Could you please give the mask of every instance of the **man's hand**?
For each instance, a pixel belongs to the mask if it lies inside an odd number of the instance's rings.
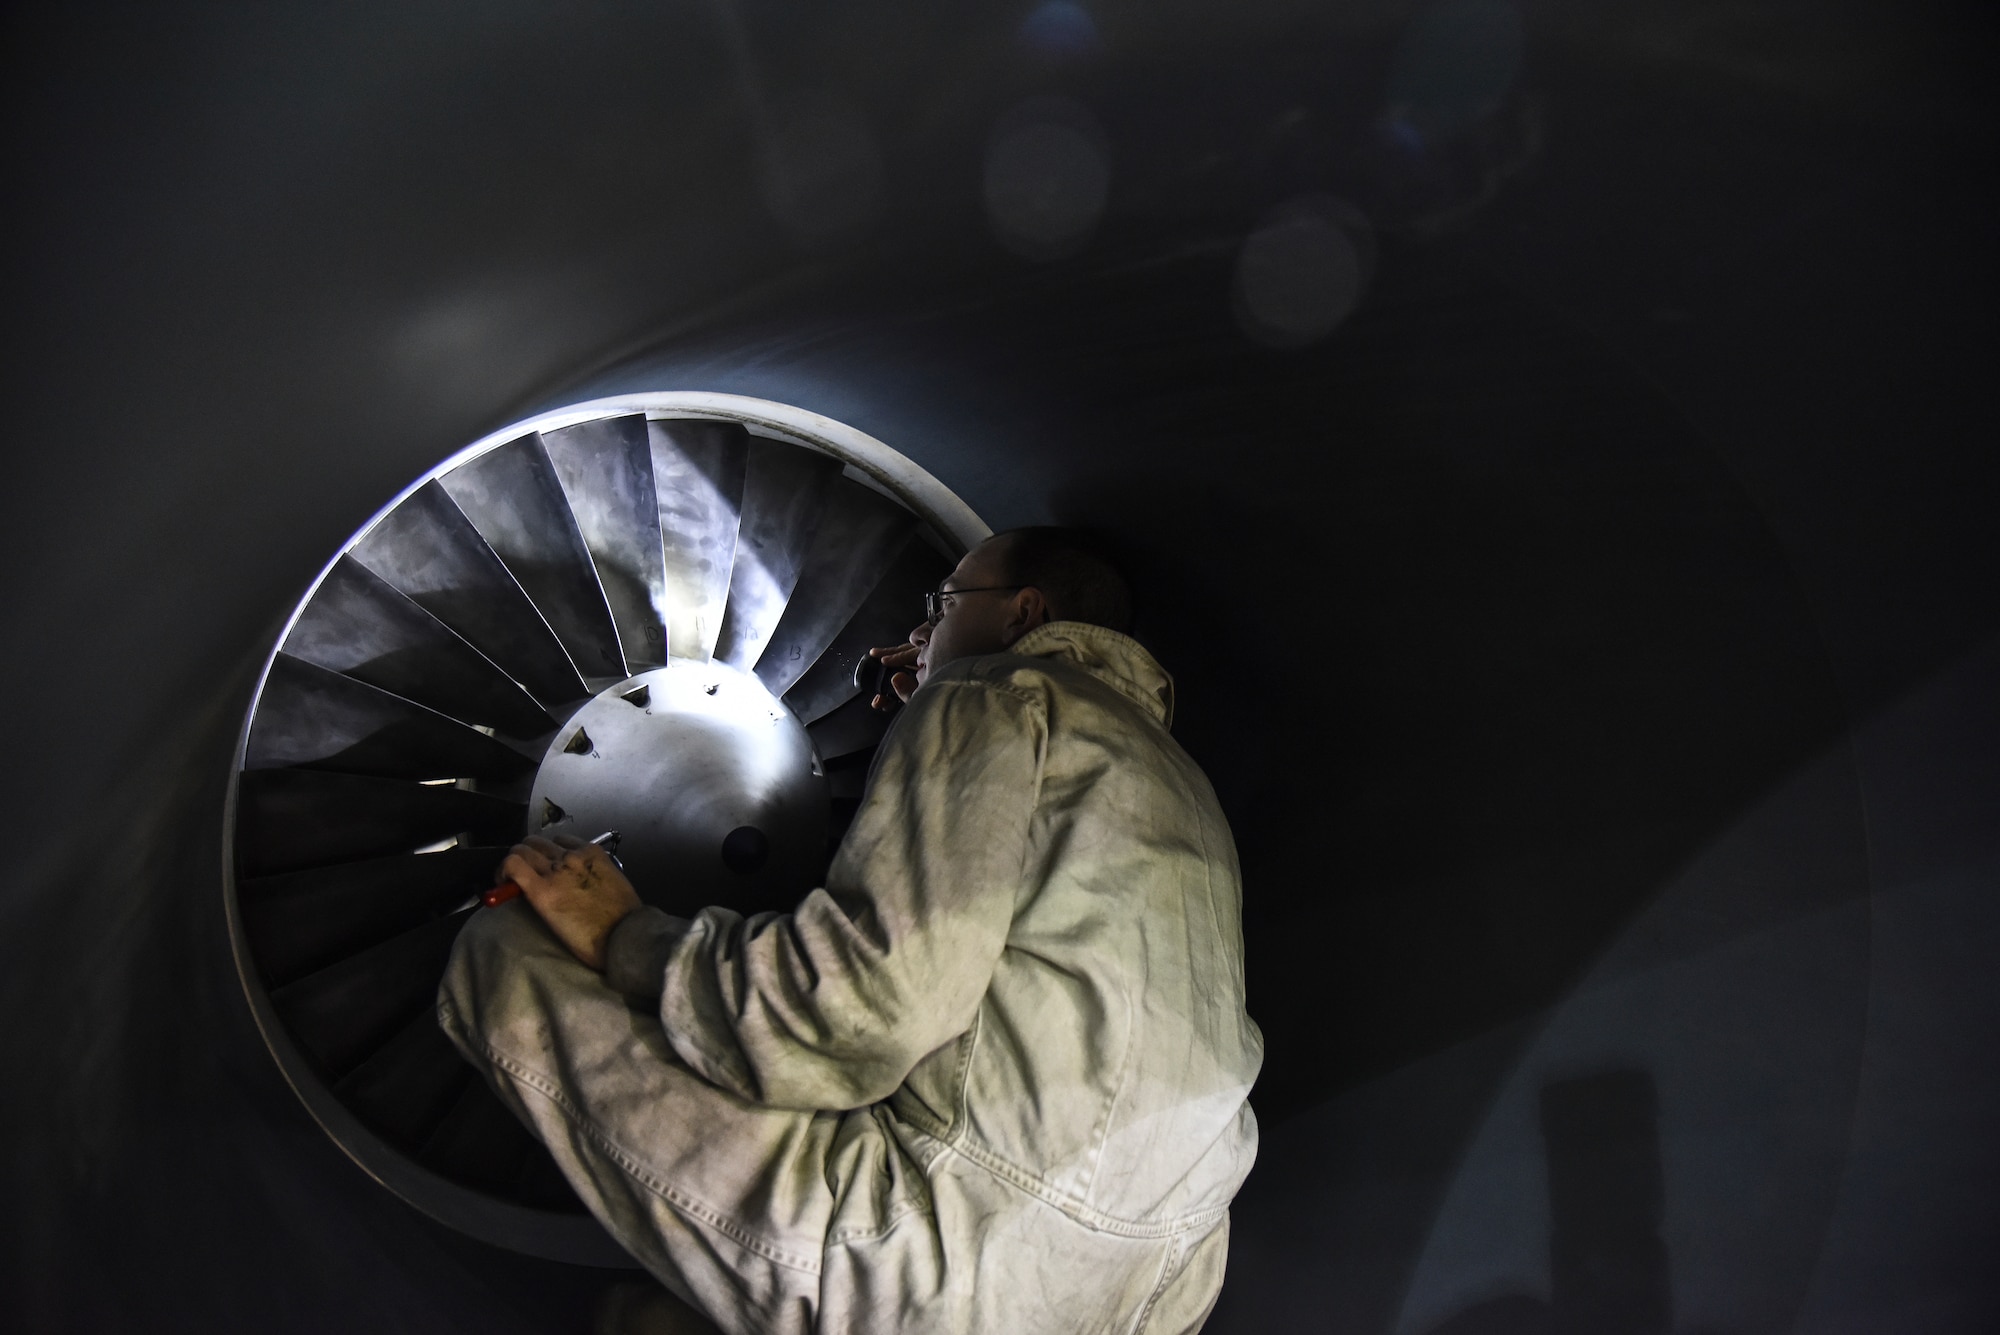
[[[918,682],[912,669],[916,664],[920,647],[914,643],[907,642],[898,646],[870,648],[868,657],[893,669],[889,684],[902,702],[907,703],[916,691]],[[883,695],[877,693],[870,703],[877,710],[888,710],[889,704]]]
[[[614,926],[642,904],[628,879],[602,848],[572,836],[559,836],[554,840],[531,835],[512,849],[499,868],[498,879],[517,883],[530,904],[561,941],[588,968],[603,970],[606,943]]]

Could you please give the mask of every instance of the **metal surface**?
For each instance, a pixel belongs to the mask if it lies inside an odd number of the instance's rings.
[[[658,391],[593,398],[531,419],[544,429],[551,425],[619,412],[643,411],[653,416],[683,416],[742,424],[763,437],[789,442],[828,456],[858,471],[923,519],[943,547],[960,554],[992,535],[991,528],[963,499],[921,465],[882,440],[845,423],[794,404],[742,394],[695,391]]]
[[[905,543],[847,622],[782,697],[799,718],[810,725],[864,691],[855,685],[855,670],[870,648],[903,643],[912,628],[923,618],[923,594],[937,587],[953,566],[918,538]]]
[[[428,1167],[474,1187],[503,1193],[517,1181],[530,1154],[545,1151],[483,1081],[469,1081],[419,1151],[419,1158]]]
[[[771,692],[781,696],[814,664],[881,578],[883,569],[914,536],[918,521],[894,501],[843,476],[829,482],[819,523],[791,596],[754,667]]]
[[[387,939],[439,913],[449,911],[492,883],[494,871],[507,851],[505,845],[456,847],[429,854],[400,854],[239,881],[240,913],[260,975],[267,986],[280,986]]]
[[[320,666],[280,653],[273,661],[246,752],[245,768],[264,769],[291,766],[421,780],[472,778],[504,781],[528,773],[534,762],[504,744],[442,714]]]
[[[573,663],[529,597],[449,495],[436,481],[430,479],[402,498],[356,539],[348,554],[461,636],[528,690],[546,708],[589,694]]]
[[[531,1146],[516,1176],[509,1186],[509,1194],[529,1207],[582,1221],[592,1221],[591,1217],[545,1146],[536,1140]]]
[[[341,556],[321,582],[281,643],[282,651],[469,723],[485,725],[515,737],[537,737],[556,724],[517,683],[457,634],[351,556]]]
[[[556,476],[536,435],[523,435],[443,473],[439,481],[536,606],[585,678],[625,675],[617,633],[592,561]]]
[[[664,586],[662,537],[646,420],[635,413],[543,432],[541,440],[594,566],[629,672],[665,664],[669,652],[659,595]]]
[[[892,722],[891,716],[873,708],[870,700],[857,692],[848,701],[825,714],[807,727],[807,732],[822,762],[867,750],[878,744]]]
[[[754,666],[782,615],[798,580],[818,524],[826,490],[839,472],[839,464],[827,457],[776,442],[758,439],[751,441],[744,501],[726,611],[715,651],[716,659],[747,670]]]
[[[335,1083],[333,1092],[380,1134],[411,1154],[420,1150],[467,1085],[476,1078],[437,1023],[433,1009],[421,1009],[373,1053]]]
[[[461,833],[476,843],[512,843],[522,827],[526,809],[519,803],[456,788],[310,770],[244,770],[238,778],[233,844],[240,876],[257,876],[414,850]]]
[[[809,888],[825,857],[827,793],[804,729],[756,677],[718,661],[705,664],[678,661],[611,687],[578,711],[553,740],[534,783],[529,810],[539,822],[551,802],[567,815],[542,829],[584,837],[604,827],[622,831],[620,856],[635,887],[646,901],[681,914],[715,903],[747,910],[788,903]],[[743,828],[761,832],[769,842],[768,858],[754,869],[732,870],[724,858],[725,840]],[[578,729],[588,733],[590,751],[575,755],[567,745]],[[644,688],[644,705],[630,701]]]
[[[271,1002],[288,1029],[328,1075],[336,1079],[375,1052],[416,1014],[433,1008],[438,983],[457,933],[474,910],[466,909],[422,924],[377,945],[272,991]]]
[[[632,1267],[634,1261],[587,1215],[506,1200],[447,1177],[420,1163],[416,1155],[472,1077],[444,1038],[428,1008],[415,1015],[372,1056],[330,1085],[316,1064],[301,1051],[264,990],[258,987],[246,995],[269,1050],[296,1094],[332,1139],[358,1166],[396,1195],[452,1227],[514,1251],[581,1265],[614,1269]],[[239,964],[248,956],[241,919],[232,913],[232,934]],[[447,1080],[442,1099],[434,1080],[439,1072],[455,1068],[460,1078]],[[438,1066],[434,1039],[443,1044],[450,1063]]]
[[[737,423],[680,418],[649,420],[647,425],[664,558],[661,598],[666,616],[669,654],[704,662],[713,655],[729,595],[749,455],[749,436]]]

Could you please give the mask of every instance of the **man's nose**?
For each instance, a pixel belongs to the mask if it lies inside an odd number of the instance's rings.
[[[920,647],[926,644],[931,637],[932,627],[931,623],[927,620],[918,624],[909,634],[909,643]]]

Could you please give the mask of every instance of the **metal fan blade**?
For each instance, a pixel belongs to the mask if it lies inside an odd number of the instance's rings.
[[[257,876],[413,850],[455,835],[472,844],[512,844],[524,829],[525,805],[457,788],[311,770],[275,769],[244,771],[239,777],[236,817],[236,847],[240,875]]]
[[[904,546],[853,615],[782,698],[802,722],[810,724],[867,690],[856,684],[855,673],[870,648],[902,644],[923,615],[923,595],[937,587],[951,570],[951,564],[917,537]]]
[[[387,939],[458,906],[491,885],[506,847],[459,847],[430,854],[402,854],[239,880],[239,912],[251,953],[267,986],[280,986]]]
[[[537,1142],[483,1081],[470,1082],[429,1138],[421,1153],[421,1161],[431,1168],[468,1185],[499,1191],[508,1188],[519,1176],[525,1158]]]
[[[822,516],[793,592],[754,669],[774,694],[782,696],[817,661],[880,580],[884,569],[916,532],[916,519],[899,505],[871,489],[843,477],[831,482]]]
[[[535,761],[492,738],[439,713],[327,669],[280,652],[272,661],[248,741],[244,763],[247,770],[295,766],[409,779],[470,778],[504,781],[532,771]]]
[[[377,1132],[407,1151],[417,1150],[435,1130],[475,1076],[438,1025],[434,1007],[423,1006],[379,1048],[334,1085],[335,1094]]]
[[[748,671],[758,660],[796,585],[817,528],[827,488],[841,470],[838,461],[801,448],[770,441],[751,440],[744,503],[726,610],[714,657]]]
[[[866,693],[858,693],[846,703],[831,711],[807,727],[807,733],[822,761],[828,761],[876,746],[888,729],[891,719],[889,715],[874,709]]]
[[[613,620],[628,671],[634,673],[667,663],[668,642],[658,600],[665,581],[659,512],[647,426],[644,416],[633,415],[596,420],[546,432],[541,438],[594,567]]]
[[[537,1208],[569,1213],[583,1214],[586,1209],[544,1145],[537,1142],[528,1150],[514,1185],[514,1195],[524,1203]]]
[[[743,503],[750,437],[738,424],[691,419],[666,419],[647,423],[664,559],[663,598],[671,656],[706,661],[714,654],[728,600]]]
[[[532,738],[554,729],[555,723],[514,680],[460,636],[351,556],[343,556],[333,565],[295,621],[281,647],[287,653],[430,708],[465,723],[486,725],[513,737]]]
[[[530,434],[492,449],[446,473],[439,482],[525,591],[585,677],[626,676],[615,626],[588,552],[560,484],[537,437]]]
[[[330,1075],[338,1078],[375,1051],[418,1010],[430,1007],[457,934],[472,909],[425,924],[271,992],[272,1003],[287,1029]]]
[[[433,481],[414,492],[355,543],[350,555],[457,633],[523,685],[545,706],[555,706],[589,694],[572,661],[530,598],[444,489]]]

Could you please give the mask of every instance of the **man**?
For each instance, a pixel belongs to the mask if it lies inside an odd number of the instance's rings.
[[[645,907],[600,849],[529,839],[502,864],[526,900],[483,913],[462,932],[439,997],[443,1028],[545,1142],[588,1206],[655,1276],[729,1332],[1186,1333],[1202,1325],[1223,1279],[1228,1205],[1255,1155],[1256,1128],[1245,1097],[1261,1061],[1261,1036],[1244,1011],[1237,866],[1229,831],[1203,774],[1170,737],[1171,680],[1125,631],[1131,599],[1115,569],[1062,530],[1030,529],[993,537],[957,564],[904,647],[881,651],[908,703],[880,749],[862,806],[826,877],[792,912],[747,918],[713,907],[685,920]]]

